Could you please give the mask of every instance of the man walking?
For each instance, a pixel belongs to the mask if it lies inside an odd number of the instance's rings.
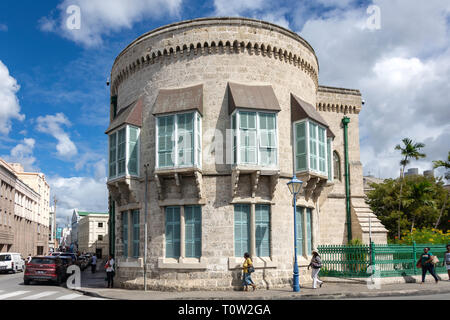
[[[96,268],[97,260],[96,254],[94,254],[92,258],[91,267],[91,272],[94,273],[96,272]]]

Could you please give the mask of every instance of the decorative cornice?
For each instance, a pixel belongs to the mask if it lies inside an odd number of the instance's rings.
[[[261,55],[265,57],[272,57],[293,65],[297,67],[310,76],[316,85],[316,89],[319,88],[318,81],[318,72],[312,65],[299,55],[285,49],[267,44],[255,42],[254,43],[235,40],[232,42],[230,41],[215,40],[202,43],[200,41],[196,44],[192,43],[174,47],[167,47],[150,52],[140,57],[118,72],[112,81],[112,93],[115,94],[119,85],[130,76],[141,69],[158,62],[161,63],[166,59],[175,59],[180,58],[184,55],[204,55],[222,53],[237,54],[246,52],[251,55]]]
[[[360,106],[355,106],[343,104],[336,103],[336,104],[332,103],[318,102],[317,105],[317,110],[320,111],[331,112],[347,114],[358,114],[361,110]]]

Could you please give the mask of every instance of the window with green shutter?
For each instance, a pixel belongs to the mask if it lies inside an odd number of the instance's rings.
[[[201,165],[202,161],[202,126],[201,117],[199,113],[195,113],[196,117],[196,144],[195,142],[196,155],[195,164],[199,166]]]
[[[174,146],[172,139],[174,132],[175,127],[174,124],[174,120],[175,116],[163,116],[158,118],[157,122],[158,124],[158,149],[157,153],[158,159],[158,167],[171,167],[174,165],[173,158],[172,154]]]
[[[118,166],[118,174],[119,176],[125,174],[126,151],[126,129],[124,128],[118,131],[118,154],[117,158]]]
[[[309,162],[310,168],[316,172],[318,168],[317,163],[318,155],[317,148],[318,150],[317,141],[318,141],[317,136],[317,125],[311,122],[309,124],[309,155],[310,153]]]
[[[139,136],[139,129],[135,127],[131,126],[128,126],[129,133],[128,134],[128,173],[131,175],[138,175],[138,150],[139,146],[138,142]]]
[[[194,162],[194,113],[187,113],[183,114],[177,115],[177,137],[178,163],[179,166],[192,166]]]
[[[116,170],[117,151],[116,144],[117,135],[118,134],[114,133],[109,136],[109,177],[115,177],[117,173]]]
[[[328,180],[331,181],[333,180],[332,169],[331,152],[331,140],[329,137],[327,140],[327,160]]]
[[[302,257],[303,253],[303,245],[304,241],[303,232],[303,224],[304,208],[302,207],[297,207],[296,214],[296,229],[297,237],[296,241],[297,249],[297,255]]]
[[[326,132],[325,128],[322,127],[318,127],[318,151],[319,166],[318,170],[321,174],[326,175],[327,173],[327,167],[326,162],[327,164],[326,157]]]
[[[312,254],[312,209],[310,208],[306,208],[306,223],[307,241],[307,254],[310,255]]]
[[[307,147],[306,126],[306,122],[300,122],[295,124],[296,150],[295,149],[296,155],[296,165],[297,171],[301,171],[306,170],[308,169],[307,156]]]
[[[132,245],[133,251],[133,257],[137,258],[139,255],[140,234],[140,214],[139,210],[134,210],[132,211],[133,231],[133,235],[132,240],[133,238],[133,247]]]
[[[165,212],[165,223],[166,257],[169,258],[174,258],[178,259],[180,256],[180,207],[166,207]]]
[[[276,119],[276,115],[273,113],[259,113],[259,138],[260,156],[261,158],[259,162],[262,165],[273,166],[277,164],[277,140]]]
[[[270,205],[265,205],[261,204],[255,206],[255,225],[256,231],[255,229],[256,252],[257,256],[262,257],[270,257],[271,252],[270,251]]]
[[[240,127],[239,125],[240,133],[240,162],[246,164],[257,164],[257,140],[256,117],[256,112],[239,112],[240,120]]]
[[[246,204],[234,204],[234,231],[235,231],[234,235],[235,239],[234,238],[235,246],[235,257],[242,257],[246,252],[250,252],[250,238],[249,240],[250,232],[250,205]]]
[[[186,257],[191,258],[200,258],[201,256],[201,206],[187,206],[184,208],[185,218],[185,251]]]
[[[128,257],[128,212],[123,212],[122,215],[122,233],[123,251],[123,255],[124,257]]]

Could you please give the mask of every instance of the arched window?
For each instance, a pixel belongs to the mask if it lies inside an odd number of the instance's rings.
[[[340,158],[337,152],[335,150],[333,153],[333,162],[334,176],[334,180],[340,180],[341,182],[341,171]]]

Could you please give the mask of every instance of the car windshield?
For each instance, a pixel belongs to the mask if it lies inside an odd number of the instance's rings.
[[[32,258],[31,263],[34,264],[55,264],[56,262],[56,260],[55,259],[47,258]]]
[[[11,256],[9,255],[0,255],[0,261],[11,261]]]

